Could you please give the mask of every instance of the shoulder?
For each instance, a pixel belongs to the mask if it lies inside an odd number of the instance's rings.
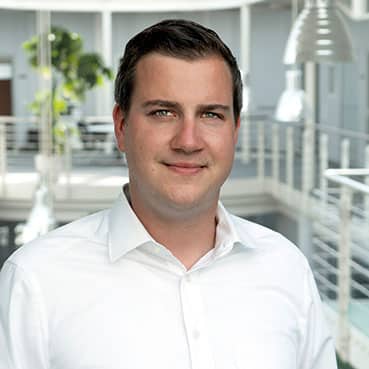
[[[293,243],[281,234],[261,225],[236,217],[232,216],[233,221],[238,233],[240,239],[244,246],[237,248],[241,251],[237,254],[238,258],[237,263],[242,266],[242,271],[247,271],[245,278],[250,278],[252,275],[257,285],[271,290],[278,291],[296,306],[299,312],[304,308],[307,300],[311,294],[307,289],[307,281],[312,275],[311,269],[308,260],[299,248]]]
[[[295,262],[308,268],[308,263],[305,256],[297,246],[281,234],[269,228],[234,215],[230,215],[231,219],[241,240],[246,246],[250,246],[254,251],[256,253],[261,255],[268,260],[269,256],[277,265],[278,261],[291,263]]]
[[[39,270],[47,266],[52,267],[54,263],[59,262],[65,257],[74,252],[85,252],[86,249],[106,245],[108,228],[107,225],[107,214],[108,210],[105,210],[89,215],[58,228],[26,244],[21,247],[9,257],[7,261],[27,271]]]

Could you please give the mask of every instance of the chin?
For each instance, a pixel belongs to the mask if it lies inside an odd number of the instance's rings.
[[[195,197],[183,196],[183,194],[180,196],[172,196],[168,199],[168,203],[173,205],[172,206],[175,208],[183,208],[183,209],[187,208],[191,208],[195,206],[199,203],[199,199]]]
[[[214,203],[217,203],[218,199],[216,196],[209,196],[209,192],[199,193],[195,193],[187,194],[183,191],[176,191],[176,193],[172,193],[167,200],[168,205],[173,209],[180,210],[203,209],[207,209],[214,205]]]

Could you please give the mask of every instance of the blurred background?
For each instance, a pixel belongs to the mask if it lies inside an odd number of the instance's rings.
[[[229,46],[237,59],[243,75],[244,99],[241,129],[233,171],[221,193],[222,201],[230,211],[279,231],[296,244],[309,259],[323,300],[325,313],[334,335],[341,368],[367,369],[369,361],[369,45],[369,0],[363,0],[177,0],[100,1],[96,0],[0,0],[0,266],[9,255],[25,243],[55,227],[111,205],[128,176],[124,155],[116,150],[111,114],[113,103],[113,79],[126,43],[134,35],[147,26],[167,18],[189,19],[214,29]]]

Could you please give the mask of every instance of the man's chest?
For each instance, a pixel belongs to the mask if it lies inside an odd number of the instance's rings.
[[[259,285],[244,283],[232,283],[228,281],[213,283],[205,282],[197,275],[168,278],[151,278],[145,278],[99,283],[94,286],[90,286],[80,293],[66,294],[62,304],[50,317],[51,338],[50,345],[51,369],[58,369],[174,369],[296,369],[300,335],[296,310],[287,295],[275,289],[273,285]]]

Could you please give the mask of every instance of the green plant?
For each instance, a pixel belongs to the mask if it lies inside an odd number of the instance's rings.
[[[41,68],[38,61],[38,50],[41,38],[37,35],[23,43],[23,48],[27,55],[30,65],[36,69],[41,73],[51,74],[52,78],[52,85],[51,92],[39,91],[36,95],[35,99],[29,106],[31,111],[36,115],[40,115],[41,109],[45,103],[52,102],[52,123],[53,127],[55,151],[58,153],[63,153],[67,132],[67,128],[60,120],[60,116],[68,110],[74,104],[79,104],[84,100],[87,91],[97,86],[101,86],[105,79],[112,79],[112,73],[111,69],[105,66],[101,56],[97,53],[83,53],[83,42],[81,38],[77,33],[71,32],[61,27],[52,26],[48,39],[50,43],[51,53],[51,70]],[[72,131],[67,133],[77,133]]]

